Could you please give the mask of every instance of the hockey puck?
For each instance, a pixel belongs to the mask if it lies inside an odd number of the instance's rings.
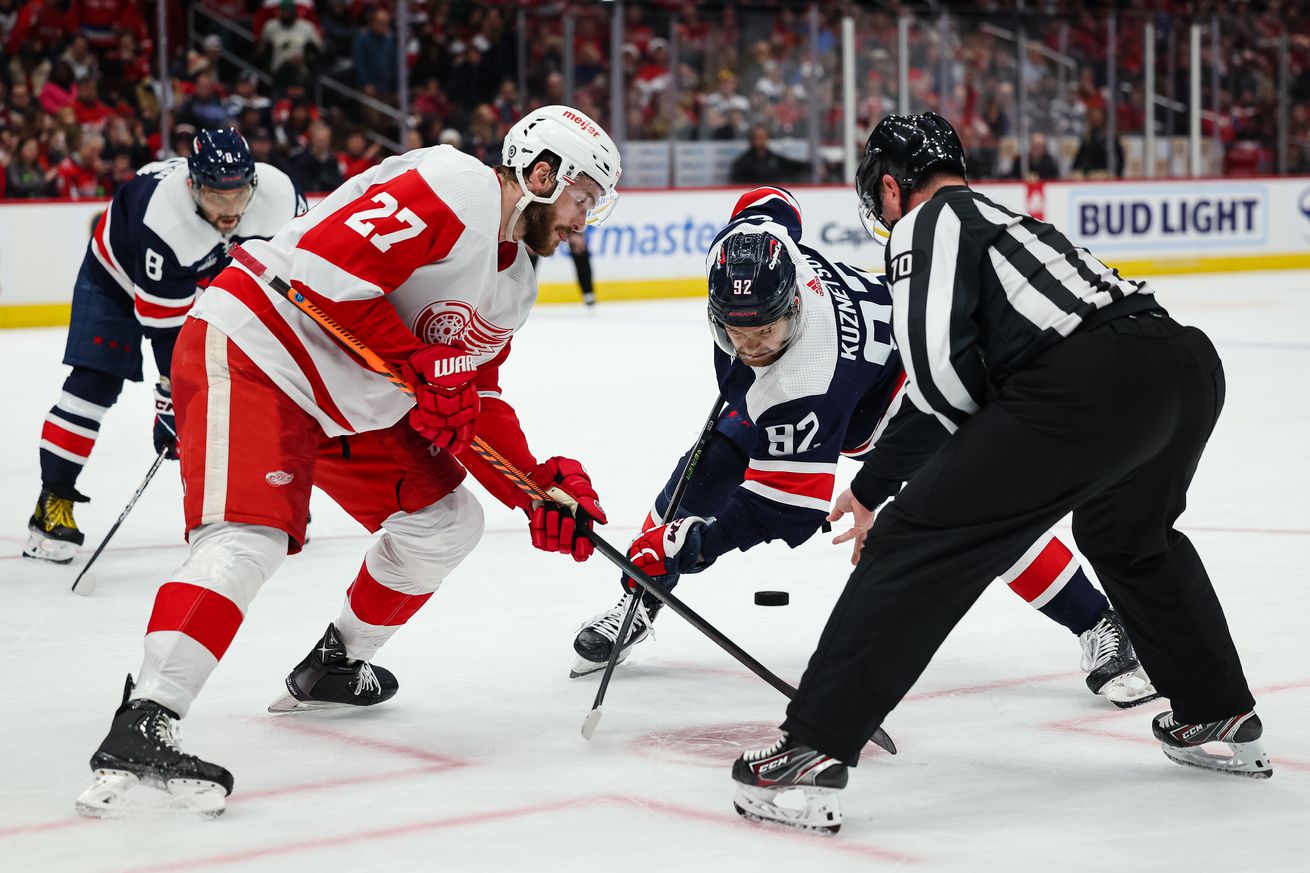
[[[782,591],[757,591],[754,595],[754,604],[762,606],[784,606],[789,604],[789,596],[788,592]]]

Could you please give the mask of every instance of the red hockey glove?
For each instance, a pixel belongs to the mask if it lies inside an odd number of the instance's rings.
[[[709,522],[700,516],[686,516],[666,524],[659,525],[639,535],[630,546],[628,554],[633,563],[656,582],[670,589],[681,574],[698,572],[709,566],[713,561],[704,561],[701,555],[702,539]],[[638,587],[631,579],[624,579],[630,590]]]
[[[434,446],[456,453],[468,446],[474,435],[474,426],[479,410],[479,400],[475,384],[476,366],[461,344],[457,341],[447,345],[429,345],[415,352],[401,368],[402,373],[414,388],[416,405],[409,415],[409,424]]]
[[[593,522],[605,525],[607,520],[589,476],[580,462],[559,456],[551,458],[528,471],[530,478],[547,491],[552,500],[534,500],[530,513],[530,530],[533,547],[541,550],[571,554],[575,561],[582,562],[591,556],[595,548],[588,538],[578,535],[581,530],[591,530]]]

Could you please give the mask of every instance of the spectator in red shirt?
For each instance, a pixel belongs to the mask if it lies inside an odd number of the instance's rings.
[[[85,135],[76,153],[66,158],[59,164],[55,181],[57,196],[73,199],[87,199],[107,196],[111,187],[107,177],[107,168],[101,156],[105,142],[100,136],[93,134]]]
[[[7,47],[9,55],[18,55],[25,45],[35,48],[37,54],[45,54],[48,50],[57,46],[71,29],[66,11],[54,0],[30,0],[19,11],[14,25],[10,33]]]
[[[100,99],[97,79],[93,76],[89,76],[77,82],[76,97],[72,105],[77,123],[87,130],[97,133],[101,132],[109,118],[113,115],[113,111]]]
[[[126,31],[119,34],[115,49],[107,55],[102,65],[103,75],[109,82],[119,82],[129,85],[133,85],[152,76],[152,72],[149,59],[142,53],[136,36],[131,32]]]
[[[369,144],[363,132],[354,130],[347,134],[345,142],[345,151],[339,153],[338,158],[342,179],[349,179],[378,164],[377,156],[381,148],[377,143]]]
[[[101,51],[112,49],[116,42],[116,33],[121,30],[130,30],[143,39],[145,35],[145,24],[138,10],[141,0],[73,0],[69,9],[69,26],[85,35],[92,48]]]

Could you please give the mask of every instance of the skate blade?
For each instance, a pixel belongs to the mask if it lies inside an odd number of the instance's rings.
[[[607,665],[607,661],[595,662],[578,655],[570,670],[569,678],[573,679],[603,671]],[[626,661],[631,647],[626,651],[622,652],[617,662],[616,667]]]
[[[289,694],[285,694],[268,705],[267,712],[274,714],[287,714],[296,712],[317,711],[350,708],[358,709],[362,707],[357,705],[344,703],[315,701],[302,701]]]
[[[1160,695],[1144,672],[1140,668],[1134,672],[1117,677],[1103,687],[1100,694],[1108,699],[1116,707],[1127,709],[1158,699]]]
[[[145,780],[127,771],[102,769],[94,771],[92,784],[81,793],[75,803],[75,809],[82,816],[108,819],[131,818],[215,818],[224,813],[226,792],[222,786],[210,781],[193,779]]]
[[[29,538],[22,552],[24,557],[59,565],[67,565],[73,561],[77,547],[74,543],[50,539],[34,532],[29,534]]]
[[[1245,743],[1226,743],[1206,744],[1227,746],[1229,755],[1215,754],[1206,750],[1204,746],[1180,748],[1162,744],[1161,748],[1169,759],[1179,764],[1226,774],[1263,779],[1269,778],[1273,775],[1272,762],[1259,740]]]
[[[800,786],[782,789],[766,788],[737,784],[733,807],[742,817],[755,822],[824,835],[831,835],[839,832],[842,822],[838,790]]]

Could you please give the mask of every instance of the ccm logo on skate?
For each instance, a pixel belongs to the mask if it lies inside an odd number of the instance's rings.
[[[446,376],[462,372],[471,372],[475,369],[472,358],[466,356],[457,358],[440,359],[433,362],[432,380],[436,380]]]
[[[772,771],[784,766],[788,763],[788,758],[785,756],[765,763],[760,766],[757,771],[760,774]]]
[[[273,487],[278,487],[286,485],[290,483],[294,480],[294,474],[279,470],[267,473],[264,478],[267,484]]]

